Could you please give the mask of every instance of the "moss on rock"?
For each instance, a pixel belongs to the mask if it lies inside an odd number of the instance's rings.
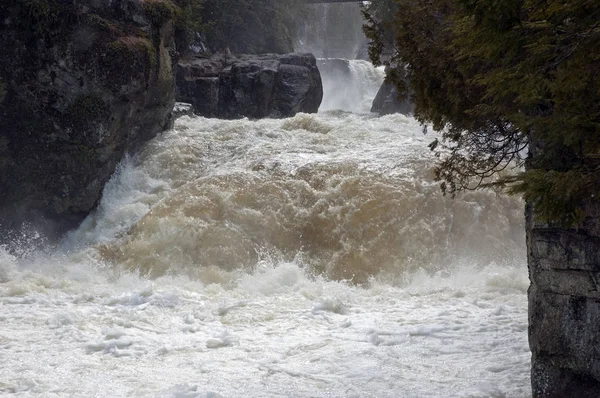
[[[87,21],[87,25],[96,29],[100,31],[105,32],[111,35],[120,36],[125,35],[121,29],[117,24],[106,19],[97,14],[92,14],[86,15]]]
[[[163,26],[167,21],[172,20],[176,16],[177,12],[177,7],[172,3],[168,0],[145,0],[143,4],[144,11],[151,22],[154,26],[159,28]]]
[[[18,234],[22,225],[33,220],[42,220],[51,235],[59,234],[74,226],[96,205],[102,189],[125,152],[137,150],[142,143],[153,137],[168,125],[174,101],[174,89],[170,54],[173,41],[173,33],[164,17],[172,15],[169,1],[166,5],[151,4],[152,19],[144,13],[143,0],[100,1],[96,0],[0,0],[0,20],[3,24],[0,40],[0,100],[6,90],[4,101],[0,102],[0,193],[0,225]],[[4,236],[0,236],[0,245],[9,240]]]
[[[137,76],[141,73],[148,80],[151,71],[156,63],[156,52],[149,39],[133,36],[125,36],[106,44],[106,48],[105,66],[109,73],[108,75],[111,85],[121,85],[130,83],[133,77]]]

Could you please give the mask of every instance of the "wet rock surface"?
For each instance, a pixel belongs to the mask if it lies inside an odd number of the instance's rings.
[[[132,151],[170,125],[174,99],[172,8],[162,1],[119,0],[110,2],[87,0],[76,1],[8,0],[0,6],[0,20],[4,21],[0,38],[0,78],[4,93],[0,109],[0,229],[4,232],[2,241],[6,241],[11,232],[18,235],[24,224],[46,235],[55,236],[77,224],[96,206],[104,186],[125,153]]]
[[[192,103],[195,113],[204,116],[231,119],[244,117],[257,118],[271,117],[276,118],[292,116],[299,112],[312,113],[317,112],[323,96],[321,77],[313,55],[292,53],[281,55],[274,54],[254,55],[220,55],[210,58],[188,58],[179,62],[177,72],[178,101]]]
[[[532,355],[532,371],[531,375],[533,395],[537,397],[597,397],[600,393],[600,232],[600,203],[587,203],[584,208],[585,220],[580,229],[568,229],[541,224],[532,218],[530,207],[526,210],[529,272],[531,281],[529,292],[529,338]]]
[[[375,112],[381,115],[385,115],[399,113],[406,115],[411,115],[414,110],[414,105],[407,99],[400,99],[398,91],[394,84],[386,82],[384,82],[377,93],[372,105],[371,112]]]
[[[394,82],[401,82],[408,91],[409,83],[403,67],[388,67],[385,68],[386,78],[379,89],[373,101],[371,111],[383,115],[398,113],[406,115],[412,115],[414,111],[414,105],[410,99],[410,94],[402,94]]]

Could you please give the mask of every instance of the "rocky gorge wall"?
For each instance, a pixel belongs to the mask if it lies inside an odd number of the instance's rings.
[[[55,0],[6,0],[0,7],[0,20],[4,21],[0,36],[0,76],[5,92],[0,109],[0,228],[4,231],[3,240],[7,240],[7,230],[19,231],[25,222],[50,235],[76,225],[97,204],[104,186],[124,154],[169,126],[174,100],[172,9],[161,1],[117,0],[111,2]]]
[[[134,152],[145,142],[172,125],[176,90],[175,68],[181,52],[186,52],[185,44],[176,49],[174,24],[181,12],[171,0],[113,0],[109,2],[94,0],[4,0],[0,6],[0,20],[4,21],[0,28],[0,193],[0,244],[9,244],[34,231],[44,237],[58,238],[69,229],[77,226],[98,203],[105,185],[126,153]],[[314,57],[309,54],[226,57],[217,56],[198,68],[198,62],[178,67],[182,93],[203,115],[230,118],[247,116],[253,118],[290,116],[298,112],[317,112],[322,96],[322,84]],[[208,75],[198,76],[199,70],[206,70]]]
[[[386,78],[379,89],[374,100],[370,111],[377,113],[380,115],[384,115],[396,113],[401,113],[405,115],[411,115],[414,111],[414,103],[412,102],[411,95],[401,95],[396,84],[391,82],[394,81],[399,82],[400,80],[407,89],[409,84],[402,67],[400,66],[392,67],[388,66],[385,68]]]
[[[406,115],[412,114],[414,110],[414,104],[408,99],[400,100],[398,90],[394,84],[384,81],[378,91],[371,108],[371,112],[375,112],[381,115],[386,115],[396,113],[400,113]]]
[[[586,203],[582,210],[586,216],[580,229],[571,229],[550,226],[536,221],[532,216],[531,205],[526,209],[526,222],[529,272],[531,283],[529,291],[529,337],[532,354],[532,383],[533,395],[537,397],[597,397],[600,392],[600,209],[600,203]]]

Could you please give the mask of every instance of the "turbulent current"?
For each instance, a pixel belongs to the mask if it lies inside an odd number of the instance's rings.
[[[56,248],[29,250],[25,236],[17,256],[14,251],[0,250],[0,393],[27,396],[132,397],[530,397],[526,299],[527,280],[521,201],[490,191],[469,192],[454,199],[442,196],[430,175],[435,159],[426,148],[431,139],[412,118],[399,115],[380,117],[367,113],[330,110],[314,115],[300,114],[286,120],[232,121],[185,117],[177,120],[175,128],[152,140],[137,156],[124,160],[105,191],[98,209]]]

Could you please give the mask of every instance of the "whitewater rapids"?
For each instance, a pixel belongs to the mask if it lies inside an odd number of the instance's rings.
[[[526,291],[527,285],[521,201],[489,191],[474,192],[454,199],[443,197],[431,179],[432,156],[426,148],[432,136],[424,136],[415,120],[399,115],[381,117],[337,111],[280,120],[234,121],[186,117],[178,120],[174,129],[152,140],[138,156],[125,160],[106,188],[99,208],[58,247],[42,251],[29,250],[25,236],[18,257],[0,249],[0,394],[22,396],[141,397],[530,397]]]

